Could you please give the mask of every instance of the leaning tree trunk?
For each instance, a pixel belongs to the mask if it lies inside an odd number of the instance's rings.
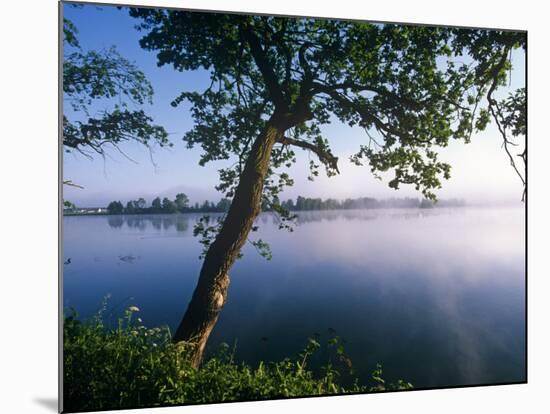
[[[190,343],[192,347],[191,362],[196,368],[200,362],[209,336],[226,301],[228,287],[230,280],[228,274],[247,238],[256,217],[260,211],[263,186],[269,165],[273,145],[282,136],[283,130],[269,123],[256,139],[252,147],[239,181],[233,200],[219,234],[208,250],[205,257],[194,293],[182,320],[174,335],[173,341],[177,343],[183,341]]]

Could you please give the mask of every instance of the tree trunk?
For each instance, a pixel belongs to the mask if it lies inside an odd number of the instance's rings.
[[[221,229],[218,235],[207,251],[201,270],[196,288],[183,318],[175,333],[173,341],[178,342],[184,341],[192,344],[191,362],[195,368],[199,365],[209,336],[227,299],[227,291],[230,281],[228,272],[238,256],[240,250],[246,241],[254,221],[260,211],[263,186],[269,165],[273,145],[282,136],[284,129],[276,126],[271,120],[260,135],[256,138],[242,173],[231,205]]]

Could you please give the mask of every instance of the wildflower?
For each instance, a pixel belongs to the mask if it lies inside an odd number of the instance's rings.
[[[142,321],[142,319],[141,318],[137,318],[137,320],[140,324]]]
[[[136,306],[130,306],[128,309],[128,311],[133,312],[139,312],[139,308]]]
[[[353,368],[352,367],[352,363],[351,359],[347,358],[348,357],[343,357],[342,359],[345,364],[346,364],[349,369]]]

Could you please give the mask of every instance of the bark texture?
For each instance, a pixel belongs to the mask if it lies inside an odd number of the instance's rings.
[[[173,339],[176,343],[184,341],[192,344],[192,352],[191,361],[195,368],[199,365],[209,336],[227,299],[227,292],[230,281],[228,274],[247,238],[256,217],[260,212],[263,187],[270,161],[273,145],[283,136],[284,128],[278,127],[275,122],[270,121],[255,141],[245,165],[231,205],[219,234],[211,245],[206,254],[196,287],[191,300]]]

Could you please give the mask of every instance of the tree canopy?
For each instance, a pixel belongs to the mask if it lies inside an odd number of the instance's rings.
[[[350,159],[357,165],[368,164],[375,175],[388,171],[394,171],[388,186],[397,189],[402,184],[411,184],[427,198],[434,199],[443,178],[449,178],[451,166],[439,160],[437,149],[448,145],[451,140],[469,141],[474,131],[484,129],[490,118],[489,105],[483,106],[484,97],[505,83],[511,50],[525,45],[525,34],[515,32],[367,23],[321,19],[254,16],[155,9],[131,9],[131,15],[141,19],[140,29],[145,32],[140,42],[143,48],[156,51],[159,65],[171,65],[179,72],[204,68],[210,72],[211,85],[203,92],[185,90],[171,102],[174,107],[186,100],[191,103],[195,126],[183,136],[189,147],[200,145],[203,149],[201,165],[213,160],[236,158],[236,165],[220,172],[219,189],[231,198],[254,139],[271,116],[277,113],[286,132],[273,152],[263,195],[266,205],[278,204],[278,195],[284,186],[292,184],[292,179],[281,167],[290,167],[295,160],[295,147],[311,151],[317,155],[318,162],[311,161],[311,179],[318,174],[318,167],[323,164],[329,176],[338,173],[338,160],[332,153],[329,142],[340,138],[322,136],[321,126],[337,119],[346,124],[364,128],[366,141]]]
[[[73,116],[69,116],[68,111],[64,110],[63,123],[63,144],[66,151],[77,151],[88,156],[95,153],[105,155],[105,146],[109,145],[119,150],[118,145],[125,141],[136,141],[148,146],[154,141],[162,146],[171,145],[168,140],[168,135],[164,128],[153,123],[153,119],[138,107],[152,102],[153,88],[143,73],[136,65],[125,58],[114,47],[100,51],[93,50],[85,51],[80,46],[77,27],[69,20],[64,18],[63,27],[65,51],[63,65],[63,84],[64,102],[68,102]],[[110,103],[111,108],[98,108],[97,105]]]
[[[144,32],[140,42],[143,48],[156,52],[158,66],[169,65],[179,71],[207,70],[211,82],[205,90],[197,91],[190,85],[173,99],[172,106],[188,101],[195,124],[183,137],[189,148],[199,145],[203,149],[200,165],[217,160],[235,160],[234,165],[220,170],[219,190],[232,201],[226,215],[214,224],[203,218],[195,227],[194,234],[203,236],[204,258],[197,285],[173,340],[193,344],[192,365],[199,365],[209,336],[227,299],[229,272],[252,231],[258,228],[254,221],[261,209],[277,212],[281,220],[279,227],[292,230],[293,215],[280,202],[279,196],[284,187],[294,184],[288,170],[296,160],[295,149],[307,150],[315,154],[318,161],[310,161],[311,179],[318,175],[318,168],[323,165],[328,176],[339,174],[339,161],[331,149],[331,143],[341,137],[323,136],[323,126],[336,121],[364,129],[365,139],[349,160],[358,165],[368,164],[373,174],[381,179],[383,173],[392,172],[388,185],[396,190],[403,184],[413,185],[427,200],[435,200],[442,179],[450,178],[451,166],[438,158],[438,151],[454,140],[469,142],[473,133],[485,129],[489,121],[502,113],[500,126],[514,124],[521,116],[507,117],[492,93],[506,83],[512,49],[525,46],[525,34],[514,32],[384,24],[305,18],[295,18],[131,8],[129,13],[140,20],[138,28]],[[269,246],[262,239],[251,242],[264,257],[271,258]]]

